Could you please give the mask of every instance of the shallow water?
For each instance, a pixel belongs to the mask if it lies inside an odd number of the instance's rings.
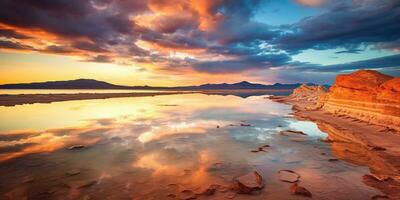
[[[151,92],[167,92],[169,91],[155,90],[139,90],[119,89],[0,89],[0,94],[65,94],[86,93],[127,93],[138,92],[142,93]]]
[[[299,185],[306,187],[313,195],[313,199],[368,199],[379,192],[363,184],[361,177],[369,172],[367,168],[342,161],[328,162],[333,157],[330,145],[317,140],[327,136],[312,122],[298,121],[290,116],[290,106],[269,101],[262,96],[243,98],[232,96],[193,94],[177,95],[60,102],[48,104],[38,104],[9,107],[0,107],[0,199],[79,199],[179,199],[183,190],[199,191],[212,183],[228,187],[234,178],[256,170],[263,176],[265,185],[264,189],[251,195],[239,194],[235,196],[229,191],[219,190],[212,196],[198,196],[198,199],[303,199],[305,198],[289,194],[290,184],[279,180],[277,170],[289,169],[301,174]],[[279,131],[288,129],[304,131],[308,136],[281,136]],[[250,151],[266,144],[270,145],[266,152],[254,153]],[[72,145],[84,145],[85,148],[69,150]]]

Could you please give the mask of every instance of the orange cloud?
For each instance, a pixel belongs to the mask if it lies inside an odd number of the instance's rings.
[[[302,5],[311,6],[313,7],[320,6],[325,3],[326,3],[326,0],[296,0],[296,2],[302,4]]]

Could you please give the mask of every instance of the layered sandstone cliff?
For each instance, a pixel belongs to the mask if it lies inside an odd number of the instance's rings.
[[[288,96],[270,96],[269,98],[275,101],[280,102],[288,103],[293,105],[295,110],[314,110],[319,109],[321,108],[321,104],[319,99],[324,96],[327,92],[328,90],[324,87],[320,85],[318,86],[311,86],[304,84],[301,85],[301,86],[295,89],[294,89],[292,94]]]
[[[286,103],[293,105],[294,116],[299,119],[315,121],[320,129],[328,134],[326,142],[330,142],[332,147],[332,153],[337,157],[341,159],[356,164],[369,166],[371,174],[363,176],[364,183],[380,190],[387,195],[387,199],[400,199],[400,150],[399,146],[400,142],[400,77],[395,78],[372,70],[361,70],[353,73],[337,76],[336,82],[327,92],[320,87],[312,86],[302,86],[294,90],[292,95],[286,96],[269,97],[274,101]]]
[[[396,78],[371,70],[360,70],[350,74],[338,75],[335,83],[330,89],[328,93],[321,95],[318,102],[322,110],[339,115],[344,115],[374,124],[386,126],[400,131],[400,78]]]

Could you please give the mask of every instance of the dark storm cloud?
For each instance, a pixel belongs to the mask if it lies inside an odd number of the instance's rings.
[[[128,18],[132,14],[143,12],[145,7],[141,1],[101,0],[86,1],[76,0],[42,0],[38,1],[34,0],[5,0],[0,2],[0,22],[17,28],[30,28],[39,29],[62,39],[62,43],[70,42],[70,44],[62,44],[53,45],[41,50],[36,50],[48,53],[67,53],[85,51],[95,53],[106,52],[105,48],[108,45],[126,45],[120,48],[125,48],[135,41],[138,36],[134,31],[135,23]],[[22,45],[14,45],[16,49],[20,49]],[[46,40],[46,38],[37,38],[42,39]]]
[[[152,22],[155,24],[155,28],[158,32],[165,33],[173,33],[179,30],[188,30],[195,29],[199,25],[197,20],[192,16],[187,15],[177,16],[174,15],[170,16],[163,16],[158,18],[154,21]]]
[[[83,42],[78,42],[74,44],[73,43],[73,47],[77,49],[93,52],[107,52],[107,50],[99,45],[100,44],[95,43]]]
[[[220,73],[239,72],[248,69],[262,69],[269,68],[275,66],[279,66],[284,65],[290,61],[291,57],[286,54],[268,54],[264,55],[248,55],[239,57],[239,59],[235,60],[217,61],[199,62],[193,64],[195,69],[199,71],[206,72]]]
[[[19,43],[20,42],[6,41],[0,40],[0,49],[5,49],[22,50],[33,50],[35,49],[31,46]]]
[[[21,39],[28,39],[32,37],[25,35],[18,33],[11,29],[0,29],[0,37],[10,38]]]
[[[160,46],[163,47],[175,49],[191,49],[206,48],[207,46],[207,42],[204,38],[204,34],[196,30],[179,31],[172,34],[163,34],[155,31],[149,30],[147,30],[146,33],[141,36],[141,40],[142,39],[146,41],[151,42]]]
[[[112,57],[111,57],[104,55],[96,55],[98,56],[94,56],[84,61],[91,62],[107,63],[113,62],[113,61]]]
[[[379,67],[386,68],[399,66],[397,57],[388,57],[338,65],[325,66],[306,63],[294,62],[291,56],[307,49],[323,50],[328,49],[345,48],[335,53],[362,53],[367,45],[379,49],[399,50],[400,44],[400,0],[360,0],[330,1],[324,5],[324,13],[302,19],[296,23],[284,26],[271,26],[264,22],[254,20],[255,11],[267,0],[223,0],[219,1],[205,0],[201,4],[206,7],[199,11],[189,4],[194,2],[182,0],[167,1],[162,0],[2,0],[0,3],[0,25],[7,25],[0,29],[0,36],[7,39],[0,41],[0,48],[6,49],[38,51],[48,53],[82,55],[83,61],[96,62],[114,62],[122,58],[135,62],[145,62],[161,65],[163,70],[173,71],[181,67],[189,67],[198,71],[212,73],[235,73],[252,69],[284,68],[288,66],[297,70],[328,71]],[[173,58],[164,52],[155,52],[151,49],[144,49],[135,42],[139,40],[146,41],[157,48],[161,47],[171,52],[192,50],[201,51],[199,58]],[[162,10],[151,23],[134,17],[155,12],[153,8]],[[28,42],[35,39],[44,41],[50,36],[58,38],[45,48],[42,42],[40,48]],[[30,30],[42,30],[45,36],[27,35]],[[203,24],[209,25],[204,29]],[[172,12],[165,8],[166,5]]]
[[[333,65],[317,66],[319,67],[314,66],[309,69],[313,71],[330,72],[338,72],[348,70],[366,69],[395,68],[400,69],[400,54],[396,55],[383,57],[371,59],[359,61],[347,63]]]
[[[0,21],[3,23],[19,27],[40,28],[48,32],[64,36],[75,37],[87,37],[94,40],[103,39],[112,36],[116,36],[116,33],[129,33],[131,30],[131,23],[124,13],[114,12],[107,10],[99,10],[94,8],[92,2],[94,1],[68,0],[69,1],[61,0],[17,0],[2,0],[0,3]]]
[[[40,51],[43,52],[48,53],[61,54],[67,54],[72,53],[75,51],[73,50],[69,47],[58,45],[51,45],[49,46],[48,46],[44,49]]]
[[[350,3],[342,3],[336,4],[326,13],[311,17],[306,18],[299,22],[289,26],[287,32],[280,37],[276,38],[275,44],[279,48],[295,54],[302,50],[311,49],[323,50],[341,47],[351,50],[357,49],[361,45],[366,45],[375,44],[379,42],[389,42],[394,41],[400,38],[400,1],[394,0],[385,0],[381,1],[367,0],[362,1],[354,1]]]
[[[354,54],[358,54],[364,51],[361,49],[347,49],[349,50],[338,51],[334,53],[337,54],[347,54],[349,53]]]
[[[223,14],[225,18],[221,21],[213,32],[208,36],[212,39],[216,39],[220,44],[228,45],[226,44],[249,43],[259,40],[270,40],[278,35],[279,31],[273,30],[272,31],[272,27],[264,23],[253,21],[252,18],[254,16],[254,12],[258,9],[262,1],[258,0],[247,0],[242,1],[226,1],[226,3],[217,8],[216,11]]]
[[[1,146],[0,149],[0,154],[5,154],[9,153],[18,152],[22,151],[27,148],[36,145],[35,143],[25,143],[23,144],[17,144],[9,146]]]
[[[380,43],[379,43],[376,45],[375,45],[377,49],[383,49],[392,50],[399,51],[400,49],[400,39],[392,42]]]

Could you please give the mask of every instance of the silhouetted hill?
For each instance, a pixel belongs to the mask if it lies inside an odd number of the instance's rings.
[[[32,83],[10,84],[0,85],[0,88],[5,89],[123,89],[127,88],[124,86],[120,86],[111,84],[106,82],[94,80],[92,79],[76,79],[78,80],[58,81],[54,81],[42,82]]]
[[[91,79],[76,79],[78,80],[58,81],[38,82],[34,83],[30,83],[10,84],[0,85],[0,89],[129,89],[152,90],[226,90],[249,89],[255,89],[253,90],[261,89],[290,90],[298,87],[302,84],[299,83],[295,84],[282,84],[278,83],[271,85],[258,84],[252,83],[245,81],[240,82],[231,84],[226,83],[218,84],[207,84],[196,86],[169,87],[162,87],[140,86],[130,86],[116,85],[108,83],[103,81],[99,81]]]

